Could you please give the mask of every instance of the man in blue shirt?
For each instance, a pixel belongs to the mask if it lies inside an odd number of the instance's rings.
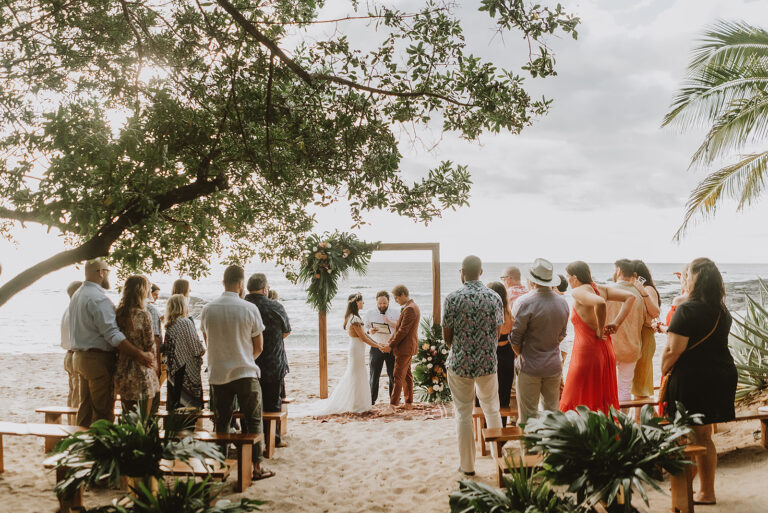
[[[109,268],[104,261],[98,259],[85,263],[85,281],[73,296],[69,306],[70,349],[74,351],[73,366],[79,377],[80,401],[76,424],[88,428],[92,422],[101,419],[114,420],[114,394],[113,381],[118,349],[127,357],[136,359],[139,364],[149,367],[153,365],[153,356],[151,352],[143,352],[131,343],[117,326],[114,305],[105,294],[105,290],[109,288]]]

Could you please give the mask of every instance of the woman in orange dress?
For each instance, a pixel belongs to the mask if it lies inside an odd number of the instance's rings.
[[[590,410],[609,412],[611,407],[619,409],[616,368],[616,362],[610,337],[622,323],[629,313],[635,300],[634,294],[614,287],[597,286],[592,280],[591,272],[586,262],[576,261],[566,267],[567,276],[574,300],[573,314],[571,318],[575,331],[572,353],[564,388],[559,407],[561,411],[571,410],[581,405],[587,406]],[[615,318],[606,324],[606,301],[616,301],[624,303]]]

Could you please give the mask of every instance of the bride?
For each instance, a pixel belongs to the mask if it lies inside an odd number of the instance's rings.
[[[328,400],[320,402],[317,406],[317,411],[313,412],[314,416],[335,414],[349,412],[358,413],[370,410],[372,401],[365,362],[365,344],[379,349],[383,347],[375,342],[365,333],[360,313],[364,305],[361,293],[354,293],[349,296],[343,327],[347,330],[349,337],[348,359],[346,371]]]

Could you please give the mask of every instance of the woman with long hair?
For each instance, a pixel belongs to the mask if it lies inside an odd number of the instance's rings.
[[[328,400],[320,402],[317,407],[310,409],[312,415],[326,415],[349,412],[363,412],[371,409],[371,395],[365,361],[365,344],[379,349],[383,347],[370,338],[365,332],[362,319],[360,314],[364,305],[362,294],[354,293],[348,297],[343,327],[347,332],[349,339],[347,367],[344,374]]]
[[[185,297],[181,294],[174,294],[169,299],[166,305],[166,330],[163,348],[167,363],[167,407],[169,411],[182,406],[203,407],[203,397],[201,376],[202,358],[205,352],[205,348],[200,340],[194,324],[190,319]]]
[[[649,268],[641,259],[632,261],[637,278],[633,282],[643,299],[643,304],[645,311],[645,317],[641,333],[641,355],[636,364],[632,385],[632,393],[635,399],[649,399],[654,395],[653,362],[656,346],[654,322],[660,314],[661,298],[652,278]],[[640,408],[636,408],[636,415],[639,420]]]
[[[143,276],[134,275],[127,278],[121,299],[116,311],[117,324],[120,329],[136,348],[142,351],[151,352],[154,358],[156,349],[151,317],[146,308],[146,303],[149,296],[150,286],[149,280]],[[128,411],[134,408],[139,399],[143,397],[147,399],[147,408],[151,409],[152,400],[159,391],[159,383],[157,371],[157,360],[154,361],[152,367],[145,367],[141,365],[132,358],[119,353],[114,379],[115,392],[121,396],[122,407],[123,411]]]
[[[497,293],[501,300],[504,313],[504,322],[500,329],[497,347],[497,373],[499,402],[501,408],[509,408],[512,389],[514,382],[515,354],[509,342],[509,336],[515,322],[510,309],[505,286],[500,282],[492,282],[487,284],[487,287]],[[502,416],[502,423],[506,428],[507,417]]]
[[[669,311],[666,318],[666,326],[662,331],[665,332],[670,323],[673,316],[678,306],[687,300],[688,294],[688,285],[687,283],[690,264],[686,264],[680,273],[675,273],[678,277],[680,281],[681,291],[679,295],[674,297]]]
[[[188,298],[190,293],[190,282],[185,279],[176,279],[172,285],[171,295],[181,294],[186,298]]]
[[[585,262],[577,261],[569,264],[566,268],[567,277],[574,300],[573,313],[571,318],[575,331],[572,353],[564,388],[558,408],[562,411],[572,410],[581,405],[608,413],[611,407],[619,408],[616,367],[616,361],[610,337],[623,322],[629,313],[636,299],[633,293],[614,287],[599,286],[593,282],[589,266]],[[624,303],[615,318],[610,320],[606,320],[606,304],[610,300]]]
[[[698,258],[690,263],[687,283],[689,290],[688,299],[677,307],[668,329],[668,341],[663,353],[661,369],[663,374],[669,373],[665,396],[661,399],[668,415],[674,415],[679,402],[690,413],[703,414],[702,425],[692,426],[697,444],[706,447],[706,453],[696,458],[700,488],[693,501],[702,504],[715,504],[716,498],[714,484],[717,454],[712,438],[712,424],[733,420],[735,416],[734,402],[737,383],[737,371],[728,346],[728,338],[732,322],[731,316],[725,304],[725,289],[721,274],[713,261],[706,258]]]

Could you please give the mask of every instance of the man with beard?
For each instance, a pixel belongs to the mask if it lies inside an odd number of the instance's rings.
[[[378,343],[383,344],[388,342],[390,334],[394,332],[400,314],[399,310],[390,307],[389,292],[382,290],[376,294],[376,310],[370,310],[366,313],[364,321],[366,332],[370,334],[372,339]],[[390,394],[393,388],[394,379],[393,377],[395,360],[394,353],[385,353],[374,347],[370,347],[369,359],[370,376],[369,381],[371,392],[372,405],[376,403],[378,397],[380,376],[382,368],[386,363]],[[378,329],[374,326],[374,322],[382,326]],[[389,326],[386,332],[384,325]]]
[[[85,280],[83,284],[72,297],[69,307],[70,350],[74,351],[73,366],[79,377],[80,401],[76,424],[88,428],[92,422],[101,419],[114,420],[114,394],[113,379],[116,362],[116,348],[142,365],[150,368],[154,362],[152,353],[141,351],[129,341],[117,326],[114,306],[104,291],[110,288],[108,276],[110,270],[104,261],[98,259],[85,263]]]

